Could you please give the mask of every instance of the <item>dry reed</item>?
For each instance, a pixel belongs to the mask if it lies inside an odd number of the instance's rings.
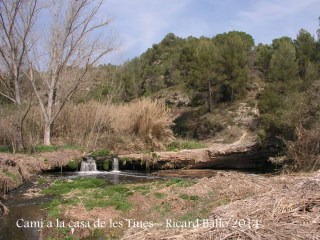
[[[131,151],[149,149],[154,150],[163,149],[164,145],[175,139],[171,129],[172,121],[169,111],[163,102],[156,100],[142,99],[129,103],[122,104],[102,103],[93,101],[79,104],[67,104],[53,124],[52,135],[52,143],[61,145],[64,144],[81,146],[88,150],[93,150],[101,148],[109,148],[116,151],[125,150]],[[42,143],[43,129],[44,123],[39,107],[33,107],[28,114],[25,120],[23,131],[25,146],[33,147]],[[14,123],[17,117],[15,112],[1,112],[0,125],[0,145],[13,145],[17,142]]]

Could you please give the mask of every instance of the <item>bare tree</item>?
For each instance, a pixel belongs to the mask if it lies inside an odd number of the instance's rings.
[[[38,8],[38,0],[19,0],[15,1],[9,0],[2,0],[0,3],[0,87],[0,94],[17,105],[21,105],[22,101],[21,98],[21,83],[22,67],[25,62],[26,56],[31,47],[29,39],[30,34],[35,22],[37,14],[41,8]]]
[[[45,45],[34,44],[35,47],[32,56],[30,56],[30,68],[28,77],[31,82],[35,94],[38,100],[45,121],[44,132],[44,145],[51,145],[51,132],[54,121],[67,102],[87,79],[94,65],[103,57],[114,49],[113,41],[103,42],[103,32],[112,20],[97,21],[98,15],[102,5],[102,1],[90,0],[67,1],[59,0],[53,2],[49,9],[52,14],[49,30],[49,36],[45,36]]]
[[[16,106],[18,111],[18,116],[15,123],[17,135],[15,138],[17,143],[13,144],[13,149],[17,148],[22,151],[23,147],[23,137],[22,130],[25,117],[30,108],[26,112],[24,107],[21,106],[23,102],[22,91],[23,68],[25,67],[26,57],[31,48],[30,36],[39,12],[41,8],[39,7],[38,0],[18,0],[14,1],[10,0],[1,0],[0,3],[0,95],[6,98]]]

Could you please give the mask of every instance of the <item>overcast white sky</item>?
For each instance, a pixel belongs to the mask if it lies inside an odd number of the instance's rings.
[[[284,36],[295,38],[299,30],[303,28],[310,32],[311,34],[316,35],[316,31],[319,27],[318,17],[320,16],[320,0],[106,0],[103,6],[103,14],[113,18],[112,29],[116,34],[120,43],[120,47],[118,51],[110,56],[110,60],[114,63],[119,63],[137,56],[144,52],[154,44],[160,42],[163,37],[170,32],[182,37],[187,37],[191,35],[196,37],[203,36],[211,37],[217,34],[233,30],[244,31],[252,35],[256,44],[261,42],[266,43],[271,43],[272,39]]]

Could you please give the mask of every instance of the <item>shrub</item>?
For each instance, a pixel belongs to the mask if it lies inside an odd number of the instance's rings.
[[[108,156],[110,153],[109,149],[101,149],[103,150],[98,150],[91,153],[90,156],[94,158],[96,157],[103,156]]]
[[[200,121],[196,130],[196,137],[201,140],[214,136],[217,133],[223,130],[225,126],[224,126],[223,122],[225,122],[225,119],[220,115],[206,114],[200,118]]]
[[[312,171],[320,168],[320,126],[316,126],[311,130],[306,130],[301,126],[297,127],[295,132],[297,137],[296,141],[285,141],[287,148],[287,155],[290,161],[288,165],[286,165],[286,170],[293,171]]]
[[[78,169],[78,161],[73,159],[69,161],[68,166],[70,169],[74,170]]]
[[[132,132],[139,137],[145,142],[147,146],[151,146],[152,149],[164,149],[164,144],[173,140],[174,136],[171,128],[172,124],[169,112],[164,103],[160,101],[153,101],[145,99],[133,103],[131,112],[132,124]]]
[[[105,171],[109,170],[110,166],[110,161],[108,160],[104,160],[103,163],[103,168]]]

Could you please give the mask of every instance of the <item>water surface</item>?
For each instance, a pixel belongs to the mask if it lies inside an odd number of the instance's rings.
[[[22,195],[32,188],[40,188],[36,178],[24,184],[16,190],[11,192],[7,197],[7,200],[3,203],[10,209],[9,215],[0,217],[0,240],[35,240],[39,239],[40,233],[39,228],[18,228],[16,223],[18,219],[23,219],[27,221],[40,221],[46,219],[46,211],[41,207],[43,203],[48,202],[53,198],[50,196],[43,196],[31,198],[28,198]],[[95,172],[71,172],[45,174],[41,176],[52,180],[59,179],[69,179],[93,177],[104,179],[110,184],[114,185],[124,183],[141,183],[154,181],[162,178],[153,176],[143,173],[128,171],[112,172],[93,171]]]

